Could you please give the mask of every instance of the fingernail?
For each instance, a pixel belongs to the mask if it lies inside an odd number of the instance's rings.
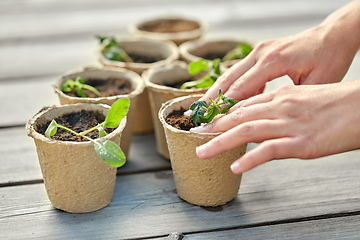
[[[201,132],[202,132],[203,127],[202,126],[198,126],[200,127],[191,128],[189,131],[198,133]]]
[[[190,116],[192,112],[192,110],[188,110],[186,111],[185,111],[183,115],[186,116]]]
[[[196,152],[197,156],[201,158],[202,157],[204,156],[205,152],[206,145],[205,147],[205,145],[201,145],[201,146],[196,147]]]
[[[233,173],[237,174],[241,173],[241,169],[240,164],[238,161],[236,161],[230,166],[232,167],[230,167]]]

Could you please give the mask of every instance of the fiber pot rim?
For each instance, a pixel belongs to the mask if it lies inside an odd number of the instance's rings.
[[[186,41],[189,39],[195,39],[200,37],[208,28],[208,24],[203,20],[185,16],[174,16],[164,15],[166,16],[153,17],[147,18],[134,23],[130,25],[128,29],[130,33],[136,36],[142,36],[147,37],[153,39],[168,39],[175,42],[179,42]],[[149,22],[159,21],[160,20],[183,20],[193,22],[198,24],[200,27],[193,30],[173,33],[159,33],[141,30],[140,31],[139,26]]]
[[[188,131],[182,130],[175,128],[166,122],[165,119],[168,115],[170,112],[166,113],[166,109],[167,111],[172,106],[180,102],[186,101],[193,102],[197,100],[204,95],[200,94],[194,94],[192,95],[184,96],[175,98],[170,100],[163,104],[159,111],[158,116],[163,126],[170,130],[174,132],[177,132],[183,134],[187,134],[187,135],[200,138],[211,137],[213,138],[220,135],[222,133],[199,133]],[[188,108],[191,105],[189,104]]]
[[[90,141],[80,142],[67,141],[63,141],[51,139],[48,138],[36,131],[34,128],[38,119],[51,111],[59,109],[69,109],[74,108],[74,110],[68,112],[75,112],[78,110],[82,110],[87,107],[95,106],[96,110],[101,110],[108,112],[111,107],[105,104],[81,103],[77,103],[75,104],[58,105],[46,106],[44,107],[32,117],[27,121],[26,126],[27,135],[32,138],[40,140],[40,141],[52,144],[78,145],[82,145],[85,146],[94,144]],[[115,130],[104,137],[95,139],[93,140],[99,142],[103,142],[112,138],[120,132],[122,132],[126,125],[127,117],[126,115],[122,120],[119,125]],[[62,113],[65,114],[67,113]]]
[[[187,65],[185,62],[181,61],[175,61],[170,64],[152,68],[150,68],[143,72],[142,77],[145,83],[146,88],[147,87],[151,87],[153,90],[161,92],[166,92],[185,93],[190,94],[194,93],[194,94],[200,90],[198,89],[180,89],[167,86],[158,84],[155,83],[150,80],[150,77],[161,72],[171,71],[172,69],[177,68],[182,68],[187,71]],[[202,88],[205,89],[210,89],[208,88]]]
[[[147,69],[151,67],[160,66],[169,63],[178,59],[180,55],[179,50],[175,43],[171,41],[165,39],[161,40],[148,39],[140,38],[124,38],[122,39],[116,38],[118,42],[123,43],[144,44],[144,43],[167,47],[170,53],[165,59],[156,62],[150,63],[145,63],[123,62],[111,60],[105,58],[101,51],[102,47],[103,47],[104,43],[98,45],[96,49],[96,53],[97,57],[101,63],[107,66],[112,66],[121,68],[142,69]]]
[[[73,70],[66,72],[56,79],[52,86],[55,92],[61,97],[66,98],[72,101],[83,102],[89,102],[93,103],[98,104],[104,101],[105,99],[111,101],[116,101],[119,97],[123,98],[127,97],[128,98],[132,98],[140,94],[144,91],[145,87],[140,75],[132,71],[120,68],[108,67],[85,67],[79,69]],[[81,73],[88,72],[92,71],[106,71],[115,72],[124,76],[129,80],[132,86],[135,86],[134,82],[137,82],[136,86],[133,91],[127,94],[118,95],[106,97],[101,97],[93,98],[85,97],[85,98],[69,96],[64,93],[60,90],[60,86],[66,81],[69,75],[74,75],[78,74],[81,77]]]
[[[199,46],[203,46],[210,43],[223,42],[241,42],[249,44],[254,48],[256,46],[257,42],[254,40],[248,38],[230,37],[224,37],[220,38],[215,38],[199,39],[186,42],[185,42],[179,46],[179,51],[181,56],[185,58],[187,60],[194,59],[190,61],[197,60],[203,59],[201,57],[191,54],[190,51],[191,51],[199,47]],[[235,60],[231,60],[229,61],[222,62],[224,63],[231,62]],[[242,59],[234,59],[238,61]]]

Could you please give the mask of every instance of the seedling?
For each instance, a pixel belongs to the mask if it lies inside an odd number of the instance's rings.
[[[116,101],[111,107],[106,117],[105,121],[90,129],[84,132],[78,133],[66,127],[56,123],[54,119],[51,122],[45,132],[45,136],[49,138],[57,133],[57,128],[61,128],[66,130],[72,133],[78,137],[80,142],[82,137],[83,138],[90,141],[94,144],[94,148],[98,156],[107,164],[113,167],[120,167],[125,164],[126,158],[123,152],[119,146],[115,143],[107,139],[105,142],[98,142],[84,135],[97,129],[99,132],[99,138],[103,137],[107,135],[104,130],[106,127],[113,128],[117,127],[120,123],[122,119],[126,116],[130,103],[129,98],[123,98]]]
[[[85,89],[89,90],[93,92],[99,97],[101,97],[101,95],[99,91],[95,88],[89,85],[85,84],[83,78],[79,76],[78,75],[75,81],[71,80],[73,79],[69,79],[63,84],[62,88],[62,92],[67,93],[72,91],[72,89],[76,88],[77,95],[80,97],[85,98],[86,96],[85,92],[82,90]]]
[[[121,48],[119,43],[118,43],[114,37],[108,36],[102,36],[98,35],[96,36],[102,45],[103,43],[104,45],[102,51],[102,55],[103,53],[104,57],[110,60],[117,61],[130,62],[134,62],[132,58]]]
[[[214,59],[213,62],[212,67],[209,67],[209,61],[205,59],[200,60],[189,63],[188,70],[190,74],[191,75],[195,75],[201,72],[202,71],[207,71],[207,72],[204,76],[199,79],[194,81],[186,82],[180,87],[180,89],[195,88],[204,88],[212,86],[221,74],[220,71],[220,64],[221,60],[219,59]]]
[[[228,52],[222,59],[223,61],[227,61],[237,59],[242,59],[246,57],[252,50],[253,49],[250,45],[245,43],[241,43],[235,48]]]
[[[196,126],[198,126],[202,123],[208,123],[212,121],[216,115],[221,114],[219,113],[224,114],[233,106],[237,103],[240,102],[233,99],[234,98],[229,98],[223,95],[221,89],[219,89],[219,93],[217,98],[214,100],[210,98],[208,99],[212,102],[211,103],[210,107],[204,100],[194,102],[190,107],[190,110],[192,110],[191,117],[195,123]],[[224,109],[221,105],[225,105]]]

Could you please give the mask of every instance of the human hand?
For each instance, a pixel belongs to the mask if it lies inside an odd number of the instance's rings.
[[[204,145],[197,147],[197,157],[204,159],[209,158],[236,147],[251,142],[261,143],[258,147],[248,152],[232,164],[232,171],[238,174],[254,168],[258,165],[274,159],[295,158],[310,159],[355,149],[360,147],[360,113],[358,105],[360,101],[360,80],[326,85],[302,86],[284,86],[272,92],[261,94],[240,102],[229,110],[227,114],[216,118],[209,124],[190,130],[196,132],[224,132]]]

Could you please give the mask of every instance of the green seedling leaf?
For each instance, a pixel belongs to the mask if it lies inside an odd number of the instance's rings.
[[[192,76],[202,71],[207,71],[207,72],[204,76],[197,80],[193,81],[186,82],[179,88],[181,89],[194,88],[204,88],[211,87],[221,74],[220,71],[220,64],[221,60],[219,59],[214,59],[213,62],[212,68],[209,68],[208,61],[209,60],[202,59],[201,60],[193,62],[190,63],[188,67],[189,72]]]
[[[104,43],[105,45],[102,50],[104,57],[110,60],[117,61],[130,62],[134,62],[132,58],[121,48],[119,43],[118,43],[114,37],[108,36],[96,36],[100,41],[100,43]]]
[[[218,106],[215,104],[211,104],[213,105],[210,105],[205,114],[204,118],[202,122],[204,123],[208,123],[211,122],[216,115],[220,114],[220,110]]]
[[[213,60],[213,64],[212,69],[213,67],[213,73],[217,74],[218,76],[218,78],[221,74],[220,70],[220,66],[221,60],[218,58]]]
[[[126,161],[126,159],[125,155],[119,146],[115,143],[109,140],[106,141],[102,143],[95,142],[97,143],[94,144],[94,148],[99,157],[107,164],[113,167],[120,167],[124,165]]]
[[[206,74],[201,78],[197,80],[188,82],[185,82],[185,83],[181,85],[180,89],[184,89],[195,88],[199,89],[200,88],[204,88],[211,87],[214,83],[215,82],[210,75],[211,74]]]
[[[99,91],[95,88],[89,85],[85,84],[83,78],[79,76],[78,75],[75,81],[71,80],[73,79],[69,79],[63,84],[62,88],[62,92],[66,93],[71,92],[73,88],[76,88],[77,96],[84,98],[86,97],[86,93],[82,90],[85,89],[89,90],[93,92],[99,97],[101,97],[101,95]]]
[[[105,40],[109,37],[106,36],[98,35],[94,36],[101,42],[99,43],[103,43],[104,41]]]
[[[222,60],[225,61],[227,61],[235,59],[242,59],[246,57],[252,50],[253,49],[250,45],[245,43],[242,43],[237,46],[237,47],[230,51],[224,56]]]
[[[126,115],[128,111],[130,105],[130,101],[129,98],[124,98],[117,100],[111,107],[108,113],[103,126],[105,127],[114,128],[118,126],[121,121]]]
[[[219,89],[218,97],[214,100],[210,98],[209,99],[210,103],[211,102],[210,106],[207,105],[206,101],[197,101],[193,103],[190,107],[190,110],[192,110],[191,115],[190,115],[195,123],[196,126],[198,126],[202,123],[208,123],[212,121],[218,114],[222,113],[222,114],[226,113],[229,109],[237,103],[240,102],[230,98],[229,98],[223,95],[221,89]],[[223,109],[221,112],[221,107],[222,105],[226,105]]]
[[[190,110],[192,110],[191,115],[190,115],[193,120],[194,121],[196,126],[199,126],[202,121],[203,121],[204,117],[204,109],[208,108],[206,101],[201,100],[203,101],[197,101],[193,103],[190,107]]]
[[[188,66],[188,70],[190,75],[195,75],[200,72],[208,69],[208,60],[202,59],[200,60],[191,62]]]
[[[49,125],[45,132],[45,136],[48,138],[52,138],[50,137],[56,134],[58,125],[54,119],[53,119]]]
[[[107,134],[102,126],[99,126],[98,128],[99,134],[99,138],[104,137],[107,135]]]

